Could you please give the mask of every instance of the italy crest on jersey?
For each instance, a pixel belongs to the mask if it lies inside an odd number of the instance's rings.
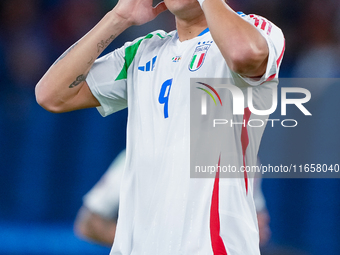
[[[209,41],[205,42],[199,42],[197,47],[196,47],[191,60],[189,64],[189,70],[191,71],[195,71],[199,69],[203,64],[206,56],[211,45],[212,41]]]

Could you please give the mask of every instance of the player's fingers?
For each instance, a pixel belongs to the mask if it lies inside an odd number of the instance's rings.
[[[156,16],[162,12],[167,10],[167,8],[164,2],[163,1],[159,3],[154,7],[154,13]]]

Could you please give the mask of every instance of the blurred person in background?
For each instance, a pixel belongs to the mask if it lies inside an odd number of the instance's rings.
[[[95,185],[83,198],[83,205],[78,211],[74,225],[74,232],[81,238],[110,247],[112,246],[115,234],[118,215],[119,201],[119,192],[121,180],[125,165],[126,152],[124,149],[113,161],[106,172]]]

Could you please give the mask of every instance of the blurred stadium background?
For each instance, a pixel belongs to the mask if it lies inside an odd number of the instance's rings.
[[[115,0],[2,0],[0,4],[0,242],[0,254],[108,254],[109,249],[79,240],[73,233],[73,221],[82,201],[82,197],[95,183],[105,171],[113,159],[124,147],[127,109],[104,119],[93,109],[61,114],[52,114],[42,109],[35,101],[34,88],[40,78],[57,57],[95,25],[105,13],[115,5]],[[263,179],[263,189],[271,219],[272,237],[267,248],[278,252],[283,249],[289,250],[286,254],[333,255],[340,254],[340,181],[336,179]],[[281,77],[340,77],[340,5],[338,0],[229,0],[231,6],[248,14],[255,13],[266,17],[282,28],[286,38],[287,47],[281,70]],[[339,114],[339,84],[324,84],[320,87],[311,88],[313,101],[306,106],[314,115],[294,129],[267,127],[260,150],[261,163],[274,165],[287,164],[322,163],[332,164],[339,163],[340,121]],[[140,27],[134,27],[123,33],[104,53],[120,46],[125,42],[159,28],[169,31],[175,28],[171,13],[164,13],[151,23]],[[300,111],[292,111],[290,115],[299,117]],[[281,117],[275,112],[271,118]]]

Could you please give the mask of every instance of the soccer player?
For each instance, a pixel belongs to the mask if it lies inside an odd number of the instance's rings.
[[[63,112],[92,107],[97,107],[102,116],[106,116],[125,107],[129,108],[127,135],[127,158],[121,186],[119,215],[115,239],[111,254],[204,254],[259,255],[259,239],[253,195],[253,180],[246,178],[190,178],[189,164],[190,152],[190,106],[189,91],[190,79],[203,77],[230,78],[235,85],[243,89],[250,86],[256,87],[256,95],[253,99],[258,107],[266,107],[267,91],[278,84],[276,79],[284,50],[284,40],[281,30],[264,18],[254,15],[237,14],[222,0],[166,0],[153,7],[152,0],[119,0],[116,6],[88,33],[59,58],[39,82],[36,88],[37,102],[50,112]],[[100,53],[123,31],[133,25],[145,24],[167,9],[175,15],[177,30],[169,33],[160,30],[127,43],[121,48],[97,60]],[[264,128],[248,132],[247,127],[237,126],[234,130],[234,142],[226,145],[238,157],[232,159],[239,168],[245,164],[256,162],[259,144]],[[209,45],[196,61],[195,49],[202,44]],[[248,121],[254,116],[247,110],[245,116]]]

